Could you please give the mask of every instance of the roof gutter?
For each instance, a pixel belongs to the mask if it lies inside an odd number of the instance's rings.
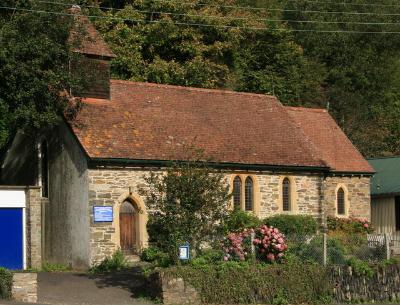
[[[371,192],[371,198],[377,199],[381,198],[394,197],[400,196],[400,192],[383,193],[375,193],[375,194]]]
[[[333,171],[332,170],[331,175],[336,176],[372,176],[377,172],[358,172],[340,171]]]
[[[213,162],[206,162],[207,166],[218,169],[252,170],[257,171],[265,170],[274,171],[281,171],[312,172],[324,172],[328,173],[330,169],[329,167],[303,166],[270,165],[262,164],[249,164],[235,163]],[[136,159],[114,158],[90,158],[89,163],[89,168],[101,166],[137,166],[160,167],[166,167],[171,166],[172,163],[184,164],[188,161],[176,160],[154,160]]]

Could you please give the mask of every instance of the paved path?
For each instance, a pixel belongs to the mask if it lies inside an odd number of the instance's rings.
[[[152,303],[143,298],[145,295],[145,282],[143,277],[137,269],[106,275],[91,275],[75,273],[38,273],[38,303],[42,303],[56,305],[151,305]]]

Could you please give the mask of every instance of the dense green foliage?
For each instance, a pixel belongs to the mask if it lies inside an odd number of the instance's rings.
[[[151,263],[155,266],[164,267],[168,267],[172,262],[168,254],[155,247],[150,246],[150,247],[143,249],[141,254],[140,256],[141,260],[147,262]]]
[[[293,105],[327,107],[338,123],[361,151],[368,156],[400,154],[400,34],[376,34],[369,32],[399,32],[400,7],[395,0],[384,0],[375,6],[365,0],[358,0],[351,3],[319,2],[303,0],[291,1],[228,0],[148,1],[105,0],[98,2],[82,0],[83,12],[100,18],[91,18],[118,57],[112,61],[112,73],[115,78],[211,88],[224,88],[277,95],[284,104]],[[47,4],[43,2],[8,0],[3,5],[10,7],[18,6],[18,10],[0,9],[0,148],[18,127],[31,132],[56,121],[58,113],[68,107],[67,100],[59,94],[76,85],[68,72],[68,63],[71,56],[67,42],[72,17],[64,14],[70,4]],[[50,11],[58,14],[37,13],[20,9]]]
[[[118,56],[113,62],[113,75],[117,78],[212,88],[228,88],[234,90],[276,94],[284,104],[306,106],[329,107],[330,112],[360,150],[367,156],[399,153],[400,123],[399,79],[400,75],[399,54],[399,35],[393,34],[352,33],[334,32],[323,33],[314,31],[349,31],[360,32],[399,31],[398,22],[400,8],[394,0],[385,0],[374,6],[366,0],[344,3],[303,1],[249,0],[164,1],[119,1],[103,0],[102,5],[119,7],[123,10],[90,9],[91,14],[121,19],[93,19]]]
[[[93,266],[89,271],[92,273],[105,273],[119,271],[127,268],[129,266],[128,265],[122,252],[122,251],[118,250],[110,257],[106,257],[103,261],[98,264]]]
[[[146,176],[145,180],[150,187],[141,189],[141,194],[146,197],[146,206],[149,211],[156,211],[151,214],[147,225],[150,241],[155,243],[158,248],[169,254],[172,260],[176,261],[178,257],[178,246],[188,242],[194,253],[198,252],[201,246],[218,240],[224,233],[224,220],[228,212],[228,206],[231,196],[223,174],[211,171],[203,161],[196,156],[190,161],[185,163],[173,163],[167,170],[165,174],[153,172]]]
[[[77,84],[70,77],[68,69],[69,60],[73,57],[68,44],[69,30],[72,23],[72,17],[56,15],[32,13],[24,10],[49,10],[61,12],[66,9],[59,6],[51,6],[31,1],[6,0],[1,3],[7,7],[17,6],[19,10],[0,9],[0,148],[7,142],[15,131],[19,128],[27,132],[34,132],[44,127],[57,122],[59,114],[67,109],[69,113],[73,113],[76,105],[71,105],[66,97],[67,90]]]
[[[245,229],[258,227],[261,223],[261,220],[257,217],[250,213],[239,209],[235,209],[228,214],[225,221],[225,234],[227,234],[233,232],[240,232],[244,230]]]
[[[282,232],[287,235],[296,235],[301,236],[312,235],[316,233],[318,228],[318,224],[315,218],[309,215],[295,215],[284,214],[272,216],[267,218],[263,221],[266,225],[276,227]]]
[[[312,304],[329,303],[331,296],[330,285],[328,275],[323,267],[312,265],[297,264],[275,265],[254,264],[250,263],[227,262],[216,265],[190,266],[177,267],[164,270],[164,273],[168,276],[174,277],[178,276],[182,277],[199,291],[203,302],[209,304]]]
[[[11,298],[11,290],[13,274],[9,271],[5,269],[0,267],[0,299],[7,299]]]
[[[303,55],[301,47],[294,43],[292,34],[288,31],[261,31],[244,29],[264,26],[262,19],[268,17],[268,13],[261,11],[240,11],[225,6],[238,4],[236,0],[214,0],[208,1],[211,5],[205,5],[199,1],[190,1],[193,5],[176,1],[133,1],[123,9],[118,11],[91,9],[89,13],[107,17],[114,17],[122,19],[94,19],[95,23],[118,56],[113,62],[112,71],[116,78],[210,88],[228,88],[236,90],[268,93],[277,95],[286,103],[297,104],[302,100],[312,100],[308,97],[318,95],[322,75],[316,65],[308,61]],[[183,23],[200,25],[185,25]]]

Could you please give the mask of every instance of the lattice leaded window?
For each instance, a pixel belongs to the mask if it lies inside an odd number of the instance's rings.
[[[249,177],[247,177],[245,181],[245,210],[248,211],[252,211],[253,209],[253,199],[254,201],[253,194],[253,180]]]
[[[234,178],[233,185],[233,195],[234,209],[240,209],[241,205],[241,192],[242,184],[241,180],[239,176],[237,176]]]
[[[291,207],[290,188],[290,181],[288,178],[284,178],[282,188],[283,207],[283,211],[291,211]]]
[[[345,215],[345,194],[343,188],[339,188],[337,192],[337,211],[338,215]]]

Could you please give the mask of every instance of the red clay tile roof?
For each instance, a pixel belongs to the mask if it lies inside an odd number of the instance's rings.
[[[75,47],[74,51],[79,53],[96,56],[105,57],[111,58],[116,56],[102,38],[91,22],[89,21],[87,17],[81,14],[79,9],[73,13],[78,14],[75,18],[76,22],[75,22],[73,30],[71,31],[69,41],[73,44],[79,44],[79,47]]]
[[[315,148],[300,128],[294,123],[285,109],[275,97],[264,95],[174,86],[111,80],[111,101],[85,98],[83,108],[71,125],[77,137],[89,156],[93,158],[118,158],[142,160],[183,160],[187,157],[185,146],[194,145],[204,150],[206,155],[216,162],[284,166],[299,166],[326,167],[326,163],[322,160]]]
[[[298,127],[300,127],[308,138],[314,145],[319,152],[319,156],[329,165],[333,171],[348,172],[374,172],[374,170],[355,147],[325,109],[315,109],[296,107],[285,107],[288,112]]]

